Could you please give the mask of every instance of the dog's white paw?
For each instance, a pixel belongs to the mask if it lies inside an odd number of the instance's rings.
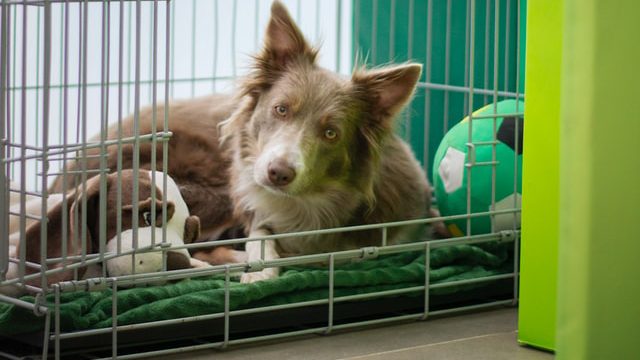
[[[231,250],[230,251],[230,256],[232,260],[232,262],[239,263],[243,263],[248,261],[248,256],[246,252],[245,251]]]
[[[190,264],[191,268],[205,268],[210,267],[212,266],[208,263],[204,261],[199,260],[194,258],[190,258]]]
[[[241,275],[240,283],[252,283],[265,280],[274,279],[278,277],[279,273],[278,269],[273,268],[269,268],[258,272],[245,273]]]

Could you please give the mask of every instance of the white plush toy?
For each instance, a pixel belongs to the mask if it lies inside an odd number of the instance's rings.
[[[32,269],[27,267],[24,274],[20,274],[20,268],[16,262],[21,260],[18,249],[25,248],[25,260],[34,263],[41,263],[41,222],[34,219],[38,217],[47,218],[47,243],[46,258],[56,258],[95,254],[100,250],[98,238],[100,209],[101,183],[100,177],[92,177],[83,186],[64,194],[52,194],[47,198],[46,217],[41,215],[42,203],[41,198],[29,199],[25,204],[24,212],[30,215],[25,232],[19,231],[19,217],[12,217],[10,225],[9,257],[15,260],[9,264],[5,278],[11,280],[33,273]],[[148,176],[152,181],[138,181],[139,189],[148,194],[154,191],[158,194],[156,204],[157,215],[162,213],[162,203],[167,205],[166,241],[170,246],[151,252],[140,252],[135,255],[135,263],[132,255],[121,255],[106,261],[107,275],[112,277],[135,274],[163,271],[163,251],[166,251],[166,270],[172,270],[211,266],[207,263],[192,258],[186,249],[173,248],[194,241],[199,237],[200,223],[198,216],[189,216],[189,211],[174,180],[167,176],[167,194],[162,194],[164,174],[156,171],[154,184],[151,171],[140,169],[137,176],[141,177]],[[111,239],[107,240],[106,248],[109,254],[119,254],[118,250],[125,251],[133,249],[134,231],[137,231],[137,249],[150,248],[153,233],[157,244],[163,243],[163,235],[160,218],[155,227],[151,227],[150,209],[151,199],[143,201],[136,199],[141,220],[137,230],[127,228],[122,231],[119,238],[111,232]],[[106,215],[107,223],[113,227],[117,220],[117,215],[126,208],[132,210],[132,192],[126,191],[119,194],[115,185],[120,180],[122,189],[131,189],[134,183],[135,174],[130,168],[118,174],[113,173],[106,176],[107,190],[106,196],[108,204],[115,204],[119,195],[124,205],[117,211],[111,207]],[[71,269],[63,269],[46,277],[46,281],[49,285],[62,281],[74,280],[78,276],[85,279],[103,276],[100,264],[92,264],[75,272]],[[9,294],[16,297],[24,292],[24,288],[18,285],[0,283],[0,294]],[[85,242],[81,248],[79,244],[80,234],[72,234],[73,229],[84,229]],[[65,218],[62,214],[66,214],[68,236],[62,236],[61,225]],[[39,287],[42,281],[38,278],[27,280],[26,285]],[[48,269],[60,268],[72,261],[49,264]],[[84,207],[86,215],[85,223],[79,224],[78,214],[84,213],[79,209]],[[21,213],[20,203],[12,203],[12,212]],[[63,255],[62,250],[66,249],[67,253]],[[63,198],[67,200],[64,207]],[[127,216],[132,216],[129,210]]]
[[[167,193],[163,196],[164,201],[173,202],[175,210],[166,225],[166,242],[174,246],[184,245],[186,238],[189,243],[197,238],[199,229],[199,222],[196,217],[190,216],[187,206],[176,184],[172,178],[167,175]],[[133,255],[125,255],[117,257],[106,262],[107,271],[109,276],[120,276],[125,275],[158,272],[163,270],[163,256],[159,247],[156,251],[137,253],[133,262]],[[191,257],[188,251],[184,249],[167,249],[167,269],[172,270],[199,267],[209,267],[209,264]],[[155,232],[155,243],[160,244],[163,240],[163,232],[161,227],[138,227],[137,248],[146,248],[152,246],[152,232]],[[134,229],[129,229],[122,232],[120,238],[120,248],[122,252],[134,249],[133,243]],[[117,236],[108,241],[106,250],[110,253],[116,253],[118,248],[118,240]],[[162,190],[163,176],[162,172],[156,172],[155,180],[157,188]],[[151,171],[148,176],[152,178]]]

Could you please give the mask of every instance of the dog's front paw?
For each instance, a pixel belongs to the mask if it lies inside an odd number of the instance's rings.
[[[190,267],[193,268],[207,268],[212,266],[208,263],[195,258],[190,258]]]
[[[240,283],[252,283],[265,280],[274,279],[278,277],[279,273],[278,269],[274,268],[268,268],[258,272],[244,273],[241,276]]]

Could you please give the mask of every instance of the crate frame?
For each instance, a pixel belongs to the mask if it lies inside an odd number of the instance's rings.
[[[475,217],[489,216],[493,217],[497,215],[510,213],[516,215],[520,210],[515,208],[506,210],[492,210],[482,213],[471,213],[470,206],[466,214],[441,218],[433,218],[390,223],[311,231],[252,238],[251,239],[241,238],[217,241],[215,245],[226,245],[241,244],[250,241],[265,241],[279,238],[378,228],[383,228],[383,235],[380,246],[360,249],[271,260],[264,260],[260,263],[260,267],[277,267],[321,261],[326,261],[330,272],[329,291],[329,299],[263,308],[229,311],[229,284],[232,277],[250,268],[252,264],[229,264],[202,270],[181,270],[150,274],[138,274],[117,278],[107,277],[103,268],[103,278],[84,280],[78,280],[59,283],[47,288],[46,277],[60,270],[49,270],[31,275],[24,275],[24,268],[30,265],[21,261],[22,271],[22,276],[16,279],[3,282],[7,284],[22,282],[32,278],[39,278],[41,283],[40,290],[34,288],[37,294],[35,303],[29,303],[22,300],[0,294],[0,301],[10,303],[34,311],[44,317],[45,327],[43,334],[42,351],[43,357],[47,357],[50,352],[50,345],[53,349],[53,355],[56,359],[64,355],[60,345],[66,339],[81,338],[98,334],[111,334],[111,357],[132,358],[150,356],[208,348],[225,348],[230,345],[242,344],[252,341],[260,341],[313,333],[328,334],[332,331],[387,322],[393,322],[405,320],[423,320],[429,317],[490,307],[517,304],[518,299],[519,251],[519,243],[520,231],[516,229],[488,234],[433,241],[424,241],[400,245],[387,245],[384,234],[389,227],[413,224],[431,224],[437,221],[454,219],[458,218],[467,219],[467,229],[470,230],[470,220]],[[60,297],[63,292],[81,289],[90,291],[108,288],[113,290],[113,303],[112,314],[117,315],[117,298],[118,290],[127,285],[143,282],[151,282],[157,280],[169,280],[214,274],[223,275],[226,281],[225,311],[220,313],[183,319],[179,319],[131,325],[117,325],[117,319],[114,315],[114,325],[106,329],[81,331],[69,333],[60,333]],[[349,296],[345,299],[333,297],[333,280],[336,261],[369,258],[381,255],[407,251],[424,251],[426,255],[425,269],[429,269],[429,252],[435,248],[457,244],[479,244],[493,241],[514,242],[514,272],[493,277],[475,279],[462,282],[453,282],[442,284],[430,284],[428,273],[425,277],[425,285],[418,287],[367,294],[360,296]],[[35,87],[37,93],[41,88],[43,102],[42,107],[43,120],[42,125],[42,144],[37,146],[28,146],[24,132],[21,144],[14,144],[21,150],[21,155],[16,157],[8,156],[5,149],[13,145],[6,140],[7,130],[4,123],[9,121],[4,117],[8,112],[10,92],[20,90],[22,98],[20,106],[27,107],[26,93],[29,87],[26,80],[26,72],[22,71],[22,84],[18,87],[8,85],[12,77],[10,73],[11,65],[10,55],[15,56],[15,51],[11,52],[9,45],[11,43],[9,27],[11,16],[9,10],[19,6],[29,7],[34,5],[43,10],[43,32],[45,36],[43,48],[43,57],[48,60],[51,56],[52,16],[52,5],[58,3],[68,6],[73,3],[82,4],[87,10],[89,2],[98,2],[103,4],[103,9],[107,9],[112,3],[121,4],[120,20],[122,18],[124,4],[134,4],[136,8],[136,44],[140,43],[141,25],[140,15],[142,2],[151,3],[154,13],[153,30],[154,52],[157,48],[158,18],[158,8],[161,3],[165,3],[166,15],[165,28],[167,34],[174,34],[170,27],[174,26],[171,15],[175,10],[177,0],[100,1],[96,0],[89,1],[75,0],[70,1],[58,0],[2,0],[2,30],[0,58],[2,65],[0,70],[0,112],[2,119],[0,123],[0,137],[3,141],[0,151],[0,157],[2,161],[2,168],[0,172],[0,203],[8,204],[8,196],[11,191],[6,174],[10,174],[8,168],[12,163],[34,159],[46,164],[51,156],[65,155],[70,152],[76,150],[84,151],[93,147],[104,149],[110,144],[104,137],[97,142],[89,142],[86,138],[86,127],[83,127],[84,135],[82,141],[71,145],[65,140],[63,147],[50,146],[48,137],[50,117],[51,83],[51,75],[52,69],[50,61],[43,61],[42,72],[42,88]],[[118,333],[134,329],[140,329],[166,326],[170,324],[213,319],[224,319],[223,341],[163,350],[130,354],[122,356],[118,355]],[[230,335],[230,323],[233,317],[241,315],[289,309],[315,305],[327,305],[329,313],[326,326],[317,327],[303,330],[237,339],[232,339]],[[520,86],[516,85],[516,91],[499,90],[498,81],[498,62],[494,62],[494,86],[492,90],[487,88],[488,79],[482,88],[475,87],[474,79],[475,16],[467,16],[468,44],[468,82],[463,87],[451,84],[431,82],[431,61],[427,61],[425,72],[425,80],[419,83],[418,88],[424,90],[427,100],[431,91],[457,92],[466,94],[465,110],[468,114],[470,125],[475,120],[482,121],[486,119],[494,121],[505,114],[496,114],[480,117],[473,117],[474,103],[477,94],[485,97],[485,103],[491,95],[494,105],[500,97],[521,99],[525,97],[520,92]],[[411,292],[423,292],[424,302],[422,311],[417,313],[337,325],[334,324],[333,310],[337,303],[349,300],[358,300],[362,298],[374,298],[401,294]],[[500,280],[513,279],[513,298],[484,303],[476,305],[471,305],[450,309],[431,311],[430,306],[430,290],[439,287]],[[168,66],[165,66],[165,80],[158,80],[157,75],[157,65],[154,61],[150,86],[152,93],[152,105],[156,106],[158,99],[156,89],[159,83],[164,83],[165,100],[172,97],[168,94],[173,94],[171,84],[175,82],[188,82],[193,95],[196,82],[204,82],[211,81],[215,90],[215,82],[227,78],[217,77],[214,69],[214,76],[210,78],[196,76],[192,67],[192,76],[188,79],[176,79]],[[42,197],[41,213],[46,213],[46,199],[49,195],[47,191],[47,176],[43,176],[39,185],[41,191],[27,191],[25,166],[23,164],[20,188],[20,203],[25,204],[28,195]],[[149,134],[137,134],[132,138],[118,140],[118,144],[132,143],[138,146],[142,142],[162,143],[165,162],[166,158],[166,140],[172,136],[170,132],[153,132]],[[143,82],[140,72],[140,47],[137,44],[135,61],[135,79],[128,82],[129,87],[133,84],[135,93],[133,103],[134,117],[139,117],[140,101],[140,87]],[[94,263],[99,263],[113,257],[125,255],[132,253],[127,251],[116,254],[109,254],[85,255],[81,256],[81,262],[66,267],[66,269],[83,266]],[[9,234],[3,231],[0,235],[0,263],[5,270],[10,261],[8,255],[9,241]],[[104,71],[102,81],[98,85],[102,90],[107,103],[111,84],[109,80],[109,65],[103,62],[101,66]],[[174,55],[167,49],[173,49],[174,36],[167,35],[165,39],[165,65],[173,63],[172,59]],[[8,228],[9,211],[4,209],[0,213],[0,224],[4,229]],[[100,129],[106,130],[109,107],[101,111]],[[44,297],[45,293],[53,293],[55,298],[53,310],[46,306]],[[499,28],[500,20],[500,0],[495,0],[497,5],[495,9],[495,28]],[[208,243],[197,243],[172,248],[193,249],[212,245]],[[20,230],[23,237],[26,226],[26,221],[29,215],[22,211]],[[86,91],[89,84],[85,73],[82,83],[77,84],[78,91]],[[343,10],[342,1],[338,0],[336,10],[339,19],[343,18]],[[467,0],[468,8],[470,13],[475,14],[476,0]],[[341,49],[338,45],[336,57],[337,69],[342,68],[341,59]],[[154,248],[164,248],[165,239],[153,239]],[[103,10],[103,26],[109,26],[110,16],[108,11]],[[44,262],[54,260],[76,260],[72,257],[59,259],[47,259],[45,252],[41,256]],[[103,166],[100,172],[102,186],[105,190],[104,175],[108,169]],[[103,50],[109,51],[109,41],[108,36],[103,38]],[[25,63],[26,45],[23,45],[22,70],[26,68]],[[24,20],[22,25],[27,29],[27,11],[23,11]],[[427,32],[427,48],[431,49],[432,40]],[[498,58],[500,49],[499,45],[494,47],[494,56]],[[101,195],[101,209],[106,209],[105,198]],[[237,2],[233,2],[233,17],[236,18]],[[46,231],[42,231],[42,244],[46,245]],[[424,158],[428,158],[429,148],[426,144],[424,150]],[[86,124],[86,105],[83,105],[83,120]],[[27,127],[23,110],[22,117],[23,130]],[[427,8],[432,8],[434,0],[427,0]],[[118,83],[119,88],[125,83],[120,75]],[[500,33],[496,31],[494,43],[499,44],[498,37]],[[82,51],[86,51],[86,43],[87,37],[85,32],[83,39],[85,45]],[[342,37],[339,25],[336,38]],[[495,164],[494,167],[492,182],[495,186]],[[468,171],[468,178],[469,190],[472,179]],[[492,209],[495,205],[495,188],[493,194]],[[467,197],[469,203],[471,198],[471,193],[468,189]],[[34,155],[27,155],[28,151],[41,153]],[[193,2],[192,12],[196,12],[196,3]],[[468,163],[468,166],[479,166],[483,164]],[[42,230],[46,230],[46,223],[42,221]],[[86,15],[83,20],[86,27],[88,17]],[[519,9],[521,5],[519,0],[515,0]],[[232,56],[235,56],[235,47],[232,47]],[[404,115],[405,122],[412,117]],[[521,62],[519,49],[517,62]],[[69,88],[69,84],[64,84],[65,91]],[[469,136],[471,136],[472,126],[469,126]],[[520,9],[518,12],[518,24],[520,21]],[[447,0],[447,4],[450,8],[451,0]],[[489,52],[485,50],[485,56],[489,57]],[[485,2],[488,10],[490,1]],[[86,52],[84,58],[86,72]],[[104,236],[102,236],[102,246],[104,246]],[[158,56],[154,54],[153,59],[157,60]],[[514,1],[507,0],[508,5]],[[118,45],[123,46],[122,39]],[[374,6],[379,1],[374,0]],[[431,121],[427,116],[426,122]],[[50,173],[46,175],[55,175],[55,173]],[[409,3],[413,6],[414,0]],[[391,18],[395,21],[393,13]],[[426,22],[432,21],[431,17]],[[318,0],[315,6],[319,6]],[[516,115],[522,115],[519,111]],[[105,231],[103,226],[101,233]],[[495,143],[493,146],[495,154]],[[415,21],[412,16],[411,21]],[[339,20],[337,24],[342,24]],[[164,182],[166,187],[166,177]]]

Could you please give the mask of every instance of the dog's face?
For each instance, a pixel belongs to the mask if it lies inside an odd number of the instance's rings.
[[[254,183],[276,195],[299,197],[327,194],[336,189],[356,189],[366,197],[371,194],[379,152],[384,141],[393,131],[393,119],[412,95],[421,71],[421,65],[410,64],[373,70],[357,69],[349,80],[316,65],[317,51],[308,44],[282,4],[276,1],[273,6],[262,52],[255,57],[254,71],[243,84],[244,103],[223,127],[223,135],[233,134],[241,161],[248,168]]]
[[[296,196],[328,191],[331,187],[342,183],[358,164],[356,160],[359,148],[357,142],[361,141],[357,133],[357,108],[361,106],[354,97],[349,83],[320,68],[303,62],[293,66],[286,72],[266,91],[259,98],[248,125],[255,148],[255,161],[253,175],[256,183],[273,192]]]

